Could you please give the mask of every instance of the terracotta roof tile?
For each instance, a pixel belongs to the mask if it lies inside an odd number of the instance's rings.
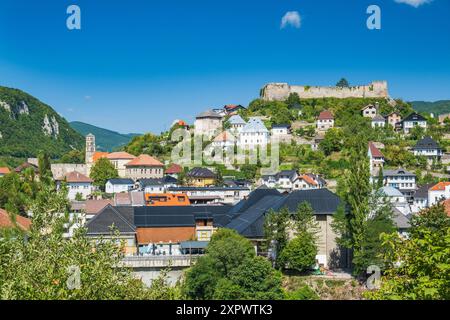
[[[446,199],[448,200],[445,200],[442,202],[444,206],[445,210],[445,211],[450,218],[450,199]]]
[[[109,152],[95,152],[93,156],[93,162],[95,162],[102,158],[103,158],[107,157],[108,153]]]
[[[370,141],[369,144],[369,148],[371,153],[373,157],[378,157],[376,158],[380,157],[384,158],[384,156],[379,149],[375,146],[373,142]]]
[[[10,228],[14,227],[14,224],[8,212],[2,209],[0,209],[0,228]],[[23,217],[19,215],[15,215],[15,220],[16,224],[20,229],[25,230],[29,230],[31,225],[31,220],[27,218]]]
[[[91,183],[94,181],[93,180],[86,176],[76,171],[73,171],[68,173],[63,177],[59,178],[56,180],[62,181],[64,180],[69,183]]]
[[[86,200],[85,205],[85,213],[91,215],[96,214],[99,212],[109,204],[114,206],[114,201],[109,199],[102,199],[98,200],[94,199],[92,200]]]
[[[334,119],[334,117],[330,111],[326,110],[324,111],[322,111],[319,115],[318,120],[325,120]]]
[[[302,175],[300,178],[307,182],[308,184],[313,185],[317,185],[317,182],[313,180],[310,176],[306,175]]]
[[[431,188],[428,190],[433,191],[444,191],[446,186],[450,186],[450,182],[439,182],[439,183],[435,185]]]
[[[127,167],[130,166],[153,166],[151,167],[157,166],[161,166],[162,168],[163,164],[160,161],[146,154],[141,154],[133,160],[124,165]]]
[[[112,152],[114,153],[109,153],[106,157],[109,159],[134,159],[137,157],[126,152]]]
[[[6,174],[10,173],[10,169],[7,167],[0,167],[0,174]]]
[[[183,171],[183,168],[179,165],[177,164],[173,164],[169,166],[170,167],[166,169],[165,173],[168,174],[175,174],[179,173]]]
[[[224,131],[217,136],[214,139],[215,142],[223,142],[230,141],[234,142],[235,141],[235,137],[226,131]]]

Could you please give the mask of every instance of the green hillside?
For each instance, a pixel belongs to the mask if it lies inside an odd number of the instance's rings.
[[[419,112],[425,112],[432,113],[436,115],[444,114],[446,113],[450,113],[450,100],[441,100],[435,102],[415,101],[411,102],[412,105],[415,110]]]
[[[96,136],[96,141],[97,149],[101,151],[111,151],[125,145],[129,143],[132,138],[140,134],[122,134],[117,132],[87,124],[82,122],[74,121],[75,122],[70,122],[70,126],[79,133],[84,136],[90,133]]]
[[[81,135],[71,128],[67,121],[49,106],[40,101],[34,97],[20,90],[3,87],[0,86],[0,158],[5,158],[9,157],[18,158],[36,157],[40,151],[46,151],[51,157],[56,158],[62,155],[72,149],[82,149],[84,144],[84,139]]]

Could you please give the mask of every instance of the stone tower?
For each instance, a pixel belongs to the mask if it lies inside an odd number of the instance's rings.
[[[93,158],[94,154],[96,151],[95,137],[93,134],[89,133],[86,137],[86,141],[85,158],[85,163],[88,164],[92,164],[93,162]]]

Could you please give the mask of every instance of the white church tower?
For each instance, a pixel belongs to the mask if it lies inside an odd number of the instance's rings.
[[[93,160],[94,154],[96,151],[95,137],[93,134],[89,133],[86,137],[86,141],[85,158],[85,162],[87,165],[91,165],[93,164]]]

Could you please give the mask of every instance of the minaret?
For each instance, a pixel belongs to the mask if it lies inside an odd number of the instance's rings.
[[[93,163],[93,158],[94,154],[96,151],[95,137],[93,134],[89,133],[86,137],[86,142],[85,159],[85,163],[88,164],[88,165]]]

